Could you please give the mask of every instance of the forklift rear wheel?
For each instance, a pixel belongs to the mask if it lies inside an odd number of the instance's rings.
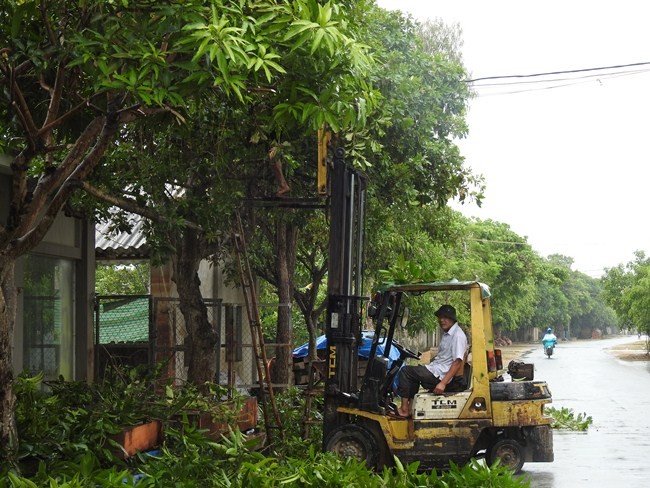
[[[501,439],[491,445],[487,452],[487,461],[491,467],[498,458],[500,461],[500,465],[509,469],[516,474],[520,472],[524,464],[525,459],[524,454],[524,450],[520,443],[512,439]]]
[[[379,450],[375,439],[372,434],[365,429],[354,424],[348,424],[337,428],[329,435],[325,446],[326,450],[336,453],[339,457],[351,457],[361,461],[365,461],[366,467],[373,470],[377,467],[378,455]]]

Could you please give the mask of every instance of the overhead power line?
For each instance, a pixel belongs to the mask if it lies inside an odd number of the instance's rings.
[[[553,75],[569,74],[578,73],[608,70],[650,65],[650,61],[648,62],[643,62],[610,66],[578,69],[557,71],[539,73],[512,75],[502,75],[485,77],[463,80],[468,83],[472,83],[480,81],[517,78],[526,78],[539,77]]]
[[[650,72],[650,66],[649,68],[614,72],[608,73],[601,73],[587,74],[582,76],[564,77],[558,77],[534,80],[516,81],[510,81],[490,83],[482,83],[474,86],[478,88],[487,87],[498,87],[516,85],[530,85],[548,83],[572,81],[582,80],[607,79],[643,73]]]
[[[650,68],[646,70],[639,70],[632,72],[622,72],[619,74],[603,74],[598,76],[594,79],[585,79],[589,77],[580,77],[573,79],[567,78],[565,82],[553,84],[549,86],[539,86],[533,87],[529,86],[519,89],[513,89],[509,91],[502,91],[487,93],[479,93],[478,96],[483,97],[508,95],[555,89],[573,86],[581,84],[590,83],[596,81],[602,84],[602,81],[649,72]],[[473,87],[477,89],[484,88],[491,89],[495,87],[517,85],[523,85],[531,82],[523,82],[513,83],[482,85],[476,85]],[[544,83],[542,80],[536,83]]]
[[[530,246],[529,242],[509,241],[501,240],[497,240],[478,238],[466,237],[465,240],[472,241],[474,241],[486,243],[491,243],[508,244],[521,245]]]

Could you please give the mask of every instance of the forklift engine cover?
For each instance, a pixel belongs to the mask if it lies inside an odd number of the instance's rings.
[[[414,419],[422,420],[433,419],[458,419],[472,393],[471,391],[467,391],[451,394],[441,395],[437,395],[433,393],[424,393],[416,395],[414,399]]]

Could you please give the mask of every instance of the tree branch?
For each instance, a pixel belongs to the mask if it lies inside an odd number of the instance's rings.
[[[54,87],[44,86],[44,87],[48,92],[50,96],[50,104],[49,104],[46,118],[43,127],[45,127],[52,123],[52,121],[56,119],[60,105],[61,98],[65,79],[65,68],[66,60],[63,59],[57,69]],[[43,129],[42,127],[39,133],[42,133]],[[41,84],[43,87],[44,83]]]
[[[62,115],[48,123],[44,124],[38,132],[39,137],[43,135],[46,132],[60,125],[72,116],[76,114],[79,110],[87,106],[95,108],[97,111],[103,115],[105,115],[105,111],[98,108],[91,104],[91,100],[92,100],[100,95],[103,95],[103,93],[98,93],[89,98],[82,101]]]
[[[113,117],[95,119],[83,133],[86,134],[92,126],[92,133],[99,129],[101,131],[98,137],[87,137],[83,144],[77,144],[71,153],[78,149],[78,145],[88,147],[91,141],[96,139],[96,143],[79,164],[67,168],[60,173],[42,177],[34,196],[37,205],[32,205],[33,201],[26,205],[24,209],[29,212],[19,224],[16,232],[17,238],[10,243],[5,252],[7,256],[17,257],[33,249],[43,238],[52,225],[59,213],[71,194],[75,190],[77,181],[83,181],[104,155],[109,144],[114,138],[118,125]],[[53,182],[57,182],[61,180],[59,188],[55,195],[49,200],[49,189],[53,188]],[[86,150],[74,156],[80,158]],[[48,192],[43,188],[48,186]],[[45,212],[40,211],[45,207]]]
[[[278,283],[275,277],[272,273],[268,273],[268,267],[259,267],[253,266],[253,270],[256,276],[261,278],[271,285],[276,288],[278,287]]]
[[[42,0],[39,3],[39,8],[41,15],[47,34],[48,39],[52,45],[58,47],[58,43],[54,32],[51,25],[49,18],[47,14],[47,7],[44,1]]]
[[[31,67],[31,61],[25,61],[16,67],[11,66],[8,62],[11,51],[9,48],[0,49],[0,70],[4,76],[0,77],[0,86],[7,86],[10,93],[13,92],[16,78],[21,75]],[[25,128],[26,120],[23,121],[22,114],[15,104],[12,96],[11,101],[11,105],[21,119],[21,122]]]
[[[16,111],[23,125],[31,143],[35,149],[38,145],[38,130],[32,117],[31,112],[17,83],[14,77],[11,89],[14,93],[15,99],[12,103],[12,105]]]
[[[12,76],[14,77],[19,76],[25,73],[32,65],[30,60],[24,61],[17,66],[12,68],[4,62],[8,60],[9,55],[11,52],[11,48],[4,48],[0,50],[0,70],[4,73],[6,78],[9,82],[8,85],[11,86]]]
[[[155,222],[163,222],[167,221],[159,212],[154,209],[140,206],[135,201],[109,194],[96,187],[95,187],[84,181],[76,181],[76,185],[90,195],[100,200],[122,209],[128,212],[142,216]],[[188,220],[182,220],[182,224],[187,228],[201,232],[203,231],[202,227]]]
[[[24,149],[15,157],[11,164],[12,178],[12,194],[7,225],[9,230],[14,230],[19,226],[20,213],[22,213],[24,203],[26,198],[27,190],[27,179],[29,163],[32,153],[32,149],[28,147]]]
[[[138,119],[144,117],[170,112],[169,107],[157,108],[142,107],[140,104],[122,109],[117,112],[118,117],[120,123],[128,123]]]
[[[42,210],[47,204],[48,198],[54,188],[62,186],[67,178],[82,165],[84,156],[94,141],[99,145],[98,135],[101,134],[106,122],[106,117],[98,117],[91,121],[78,138],[74,146],[55,171],[42,175],[37,184],[30,202],[16,202],[18,209],[22,206],[21,211],[23,215],[23,220],[19,225],[18,234],[25,233],[33,226]]]
[[[56,117],[58,110],[61,97],[63,82],[63,72],[62,65],[58,65],[54,88],[50,87],[45,81],[42,74],[39,81],[42,88],[47,91],[50,98],[50,101],[44,125],[48,125],[51,120]],[[47,148],[53,144],[53,135],[51,131],[43,132],[42,129],[39,133],[39,137],[44,137],[44,143]],[[51,171],[53,164],[53,154],[46,150],[45,157],[46,171]]]
[[[314,308],[314,312],[316,316],[320,315],[325,309],[327,304],[327,300],[323,300],[319,305]]]

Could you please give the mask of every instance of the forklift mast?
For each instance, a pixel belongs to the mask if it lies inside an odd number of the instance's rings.
[[[345,153],[343,148],[336,148],[334,152],[333,165],[330,175],[330,224],[328,278],[328,295],[326,325],[327,351],[323,438],[333,429],[345,422],[346,415],[337,412],[337,407],[341,405],[342,399],[352,400],[357,389],[357,372],[358,350],[361,343],[361,321],[363,302],[368,298],[362,296],[364,225],[367,182],[366,177],[346,164],[344,159]]]

